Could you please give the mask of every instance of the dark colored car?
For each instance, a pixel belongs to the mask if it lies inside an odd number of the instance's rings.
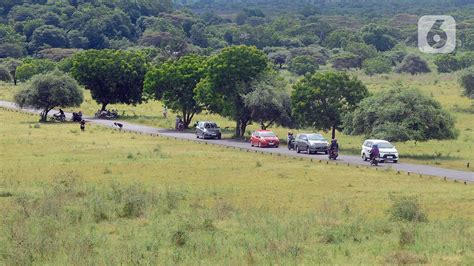
[[[254,132],[253,132],[250,140],[251,146],[266,147],[274,147],[278,148],[279,146],[279,139],[272,131],[266,130],[258,130]]]
[[[298,153],[302,151],[306,151],[308,154],[321,152],[327,154],[328,154],[328,143],[326,139],[321,135],[319,134],[309,133],[307,134],[298,134],[295,141],[295,148]]]
[[[221,139],[221,130],[215,122],[207,121],[202,121],[197,123],[196,128],[196,137],[198,138],[207,139],[205,138]]]

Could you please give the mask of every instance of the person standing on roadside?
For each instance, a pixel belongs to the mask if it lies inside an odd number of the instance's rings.
[[[166,106],[164,106],[163,109],[163,116],[166,120],[167,116],[168,110]]]
[[[85,129],[86,121],[85,120],[81,120],[80,125],[81,132],[82,130],[84,133]]]

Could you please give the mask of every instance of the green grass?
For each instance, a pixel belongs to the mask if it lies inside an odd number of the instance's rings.
[[[359,71],[354,73],[368,86],[371,93],[390,88],[394,83],[401,82],[407,86],[417,88],[441,102],[442,105],[456,117],[457,121],[456,128],[461,132],[457,140],[417,142],[395,143],[401,155],[401,161],[469,171],[474,171],[473,167],[467,169],[467,163],[474,164],[474,103],[467,98],[461,96],[461,89],[457,82],[459,73],[449,74],[432,73],[423,75],[396,74],[368,76]],[[163,128],[173,128],[175,115],[170,112],[167,119],[162,117],[162,106],[160,102],[151,101],[137,106],[113,105],[108,108],[118,109],[120,114],[124,115],[123,119],[133,122]],[[338,139],[343,153],[359,155],[361,145],[364,139],[362,136],[349,136],[342,134],[338,134]],[[205,112],[196,116],[194,121],[205,120],[214,120],[224,129],[224,137],[231,137],[235,126],[234,122],[216,115]],[[90,94],[86,91],[86,99],[80,109],[87,114],[92,115],[99,109],[99,105],[91,99]],[[14,92],[19,89],[11,86],[0,86],[0,99],[12,100]],[[299,79],[284,69],[281,73],[285,79],[292,83]],[[272,129],[284,140],[289,129],[279,127]],[[248,126],[247,135],[258,128],[257,124]],[[320,132],[329,139],[331,135],[327,132]],[[296,134],[299,130],[293,130]]]
[[[221,264],[403,264],[469,264],[474,258],[474,216],[473,191],[471,186],[427,177],[399,175],[389,170],[377,171],[373,168],[359,168],[285,158],[274,155],[249,153],[222,147],[114,131],[89,124],[85,132],[80,132],[76,124],[41,124],[38,128],[35,116],[0,110],[0,165],[0,264]],[[426,217],[426,219],[414,219],[404,217]]]

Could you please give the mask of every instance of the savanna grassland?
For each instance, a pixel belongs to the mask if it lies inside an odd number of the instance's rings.
[[[420,75],[398,74],[387,74],[368,76],[359,71],[353,73],[374,93],[390,88],[397,84],[402,84],[406,87],[419,89],[425,94],[433,97],[442,104],[444,108],[454,115],[457,121],[456,126],[460,136],[455,140],[446,140],[442,141],[434,140],[423,142],[410,141],[402,143],[395,143],[401,154],[403,162],[432,165],[442,167],[470,171],[474,171],[474,168],[466,168],[468,163],[473,164],[474,154],[474,106],[472,100],[462,96],[462,90],[458,83],[459,73],[444,74],[440,73],[433,73]],[[167,120],[162,115],[163,107],[160,102],[152,100],[136,106],[128,105],[111,105],[110,109],[117,109],[124,119],[131,122],[163,128],[173,128],[175,116],[169,109]],[[360,146],[364,139],[364,136],[349,136],[339,132],[338,137],[343,153],[356,155],[360,154]],[[205,120],[216,121],[224,130],[224,137],[232,137],[235,122],[217,115],[205,112],[195,116],[194,121]],[[80,108],[86,115],[92,115],[101,107],[90,96],[89,92],[85,90],[85,100]],[[17,87],[2,85],[0,89],[0,99],[12,100],[15,93],[21,85]],[[291,90],[291,85],[300,78],[286,71],[282,71],[282,76],[289,82],[288,89]],[[280,127],[271,128],[284,140],[289,129]],[[254,130],[258,129],[258,124],[254,123],[247,128],[247,136]],[[329,139],[331,135],[327,132],[322,133]],[[296,133],[310,130],[291,130]],[[77,108],[71,108],[67,111],[77,111]]]
[[[214,146],[120,132],[89,124],[85,132],[80,132],[77,124],[37,124],[37,117],[0,109],[0,224],[0,264],[210,264],[380,264],[419,263],[469,265],[474,259],[474,191],[470,185],[414,176],[398,175],[392,171],[329,165],[268,155],[253,154]]]

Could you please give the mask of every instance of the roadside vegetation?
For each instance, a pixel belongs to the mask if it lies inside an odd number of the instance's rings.
[[[192,264],[197,261],[213,264],[251,263],[308,264],[318,263],[331,264],[363,263],[400,264],[467,264],[474,259],[474,225],[473,190],[464,184],[425,177],[398,175],[394,172],[291,159],[283,157],[242,152],[221,147],[120,132],[94,125],[81,132],[76,124],[38,123],[37,117],[0,109],[2,151],[0,155],[0,262],[7,264],[101,264],[105,263]]]

